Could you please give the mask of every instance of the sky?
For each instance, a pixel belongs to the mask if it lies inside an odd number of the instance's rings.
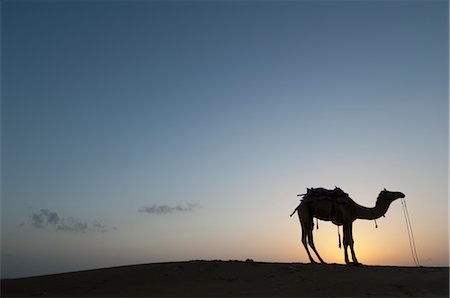
[[[449,67],[448,1],[41,1],[1,1],[1,277],[19,277],[132,264],[172,261],[229,259],[275,262],[309,262],[301,242],[298,216],[289,217],[307,187],[342,188],[357,203],[372,208],[382,188],[405,193],[420,262],[424,266],[448,266]],[[356,220],[353,225],[356,255],[361,263],[375,265],[414,266],[401,201],[395,201],[378,221]],[[319,221],[319,229],[313,231],[318,251],[327,263],[344,263],[343,250],[339,250],[337,227],[329,222]]]

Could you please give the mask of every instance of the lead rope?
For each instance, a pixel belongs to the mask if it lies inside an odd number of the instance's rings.
[[[318,218],[316,218],[316,222],[317,230],[319,229]]]
[[[412,227],[409,215],[406,204],[406,202],[402,197],[401,199],[402,207],[405,218],[407,229],[409,242],[413,260],[416,266],[420,266],[419,259],[417,253]]]

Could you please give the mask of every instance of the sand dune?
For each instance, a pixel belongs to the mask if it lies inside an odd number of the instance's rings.
[[[12,296],[45,296],[50,297],[75,296],[107,297],[130,296],[292,296],[309,297],[313,296],[356,297],[379,296],[392,297],[408,296],[425,297],[449,297],[449,267],[429,268],[370,266],[316,265],[293,263],[273,263],[230,261],[190,261],[186,262],[158,263],[117,267],[42,276],[16,279],[6,279],[1,281],[1,292],[3,297]]]

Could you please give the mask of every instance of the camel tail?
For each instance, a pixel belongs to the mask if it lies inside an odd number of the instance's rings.
[[[291,218],[298,209],[300,205],[299,206],[298,205],[292,213],[291,214],[290,216]]]

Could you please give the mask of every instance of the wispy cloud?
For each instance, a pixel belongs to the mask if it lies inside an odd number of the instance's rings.
[[[56,225],[57,225],[59,221],[59,217],[57,213],[49,211],[50,210],[45,209],[41,209],[40,212],[33,213],[30,215],[32,226],[36,228],[42,228],[45,224]]]
[[[31,226],[38,229],[48,227],[56,230],[70,232],[85,232],[89,231],[96,232],[107,232],[111,230],[117,230],[117,228],[108,226],[98,221],[93,222],[95,223],[82,222],[72,217],[63,217],[59,216],[56,212],[51,211],[47,209],[41,209],[37,212],[32,212],[29,216]]]
[[[178,212],[188,212],[192,211],[200,205],[196,204],[188,203],[188,204],[184,206],[180,205],[173,206],[165,205],[159,205],[145,206],[139,209],[138,211],[143,213],[156,214],[168,214]]]

